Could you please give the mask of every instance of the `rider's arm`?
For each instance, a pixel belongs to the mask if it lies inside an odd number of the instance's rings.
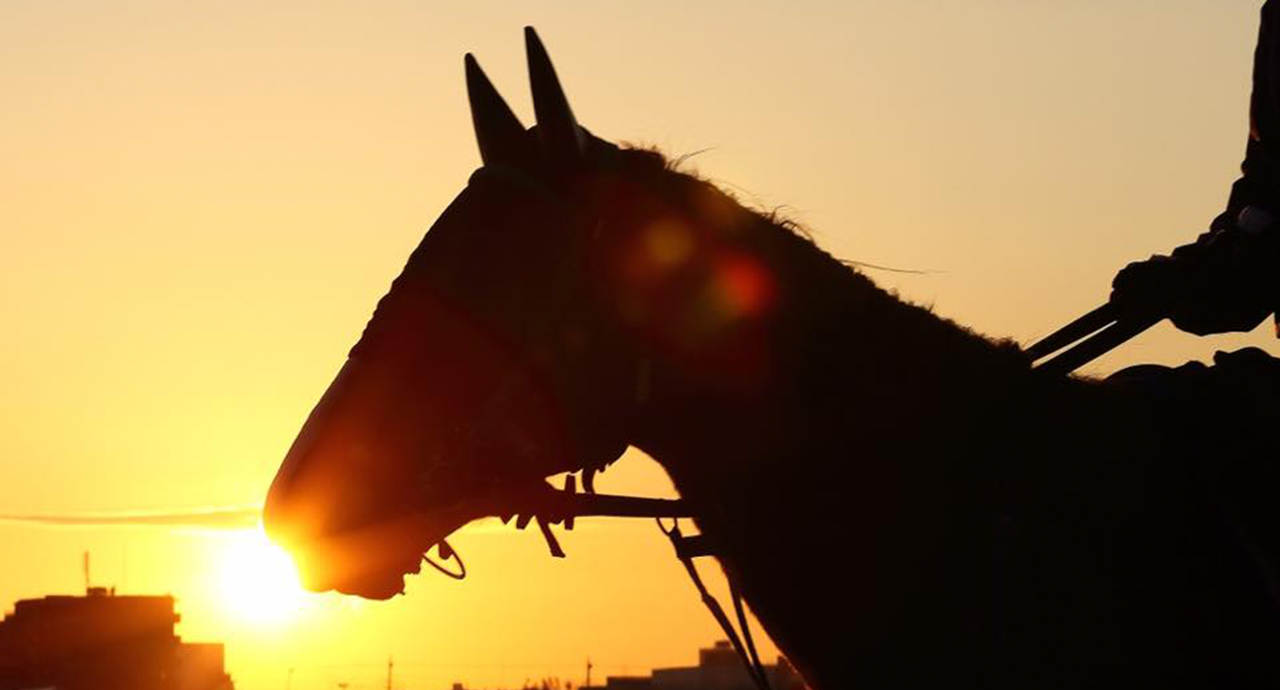
[[[1113,281],[1112,303],[1123,311],[1170,317],[1178,328],[1198,334],[1251,330],[1280,306],[1280,88],[1280,0],[1267,0],[1262,10],[1262,19],[1254,63],[1254,79],[1250,107],[1250,132],[1241,177],[1233,186],[1227,208],[1195,242],[1175,249],[1170,256],[1154,256],[1149,260],[1128,265]]]
[[[1233,187],[1226,214],[1236,220],[1250,206],[1261,206],[1274,215],[1280,196],[1280,45],[1277,45],[1280,17],[1280,5],[1274,0],[1268,0],[1262,10],[1262,19],[1258,43],[1255,53],[1253,89],[1250,105],[1250,134],[1246,149],[1246,158],[1242,165],[1242,176]]]

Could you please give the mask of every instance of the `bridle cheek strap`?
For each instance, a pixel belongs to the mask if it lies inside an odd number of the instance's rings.
[[[771,690],[771,685],[755,647],[741,594],[737,587],[735,574],[726,568],[725,573],[735,610],[741,637],[716,598],[710,593],[693,563],[694,558],[705,556],[716,556],[712,539],[704,534],[685,536],[681,532],[678,518],[674,518],[669,530],[663,523],[661,517],[656,517],[656,521],[660,530],[670,539],[676,555],[684,567],[704,603],[722,629],[758,690]]]

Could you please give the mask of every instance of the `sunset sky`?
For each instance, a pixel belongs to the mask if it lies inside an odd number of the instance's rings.
[[[1126,263],[1192,240],[1221,209],[1243,153],[1250,67],[1261,0],[866,0],[766,3],[261,2],[6,0],[0,11],[0,515],[64,515],[186,511],[259,505],[284,451],[421,235],[479,165],[466,103],[461,56],[473,51],[519,115],[532,122],[520,28],[534,24],[548,46],[580,122],[602,137],[696,155],[689,165],[755,207],[783,210],[835,256],[926,273],[869,272],[879,283],[991,336],[1030,342],[1105,300],[1112,274]],[[379,686],[391,655],[404,688],[440,688],[455,680],[495,687],[553,675],[581,682],[588,655],[597,676],[689,663],[720,633],[652,523],[598,520],[561,539],[569,558],[552,560],[537,533],[479,525],[454,539],[472,574],[462,584],[428,573],[409,581],[408,595],[383,604],[262,589],[256,583],[289,574],[252,532],[191,527],[52,527],[0,521],[0,610],[23,598],[81,590],[80,552],[92,551],[95,584],[177,596],[183,638],[226,642],[230,670],[241,690],[282,688],[292,667],[294,690]],[[1270,323],[1247,335],[1200,339],[1160,326],[1089,368],[1097,374],[1140,361],[1176,363],[1252,343],[1280,355]],[[659,467],[634,453],[599,480],[601,491],[672,495]]]

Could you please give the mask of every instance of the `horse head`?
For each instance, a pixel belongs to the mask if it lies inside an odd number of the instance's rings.
[[[620,255],[616,221],[660,214],[658,196],[644,192],[634,169],[663,169],[657,153],[619,149],[578,125],[540,40],[526,29],[528,60],[537,124],[525,129],[469,54],[464,64],[472,114],[483,165],[422,239],[289,450],[270,489],[263,516],[269,535],[293,551],[306,586],[386,599],[403,590],[403,575],[417,572],[424,554],[438,543],[445,558],[451,553],[443,539],[470,520],[513,513],[500,498],[560,472],[599,470],[617,458],[628,445],[629,411],[636,395],[637,357],[605,312],[627,308],[613,299]]]

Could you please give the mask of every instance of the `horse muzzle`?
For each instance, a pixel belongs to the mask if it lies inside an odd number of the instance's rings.
[[[402,591],[404,575],[418,573],[423,554],[472,519],[481,517],[461,510],[462,502],[424,501],[423,472],[417,461],[432,440],[412,425],[395,423],[409,403],[399,399],[395,385],[357,360],[348,360],[306,421],[286,456],[269,490],[264,509],[264,526],[269,536],[292,554],[305,587],[314,591],[335,590],[368,598],[386,599]]]

